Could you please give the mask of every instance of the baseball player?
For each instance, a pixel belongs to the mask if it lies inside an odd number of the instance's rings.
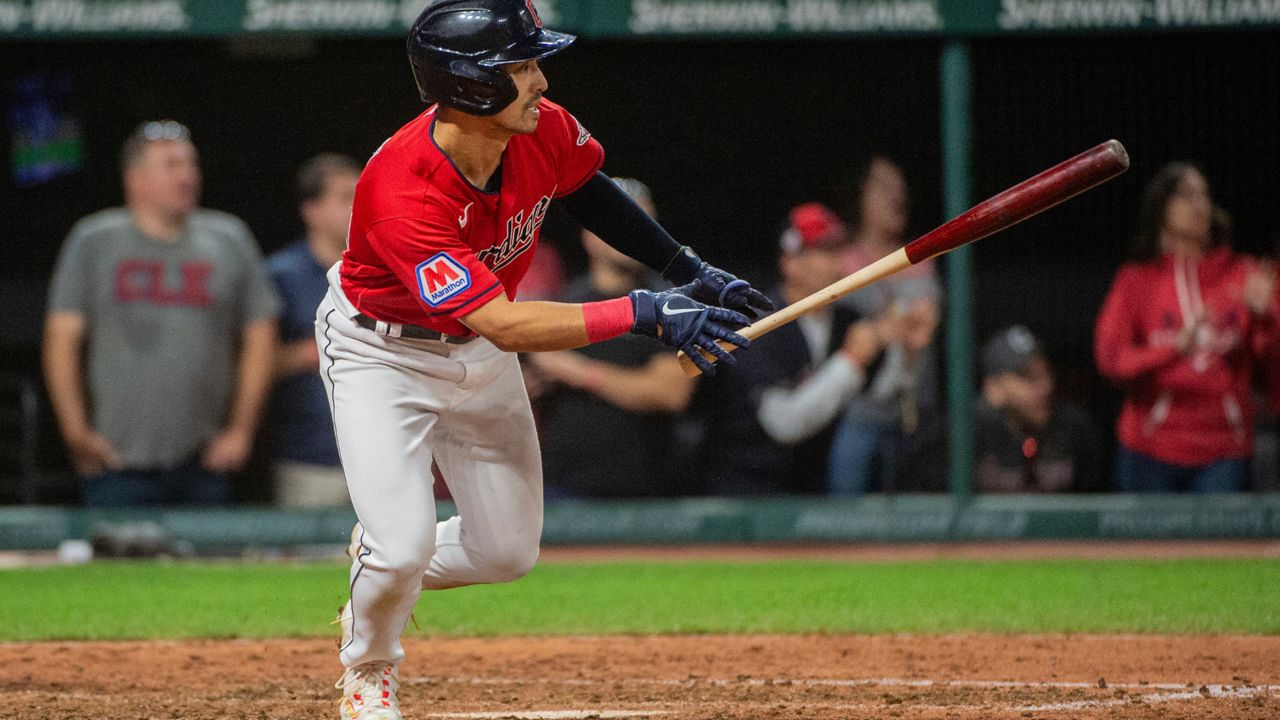
[[[341,616],[343,627],[340,716],[347,720],[399,720],[396,670],[404,655],[399,637],[422,590],[511,581],[529,572],[536,559],[543,518],[541,464],[534,424],[515,352],[569,349],[630,333],[646,335],[686,352],[710,371],[699,349],[733,362],[713,341],[722,339],[745,348],[750,343],[734,331],[773,306],[759,291],[679,245],[600,170],[604,150],[570,113],[542,97],[548,86],[538,61],[567,48],[575,38],[544,29],[531,0],[433,0],[415,21],[408,39],[409,58],[422,99],[432,106],[389,138],[370,160],[358,183],[347,250],[328,274],[330,288],[316,315],[321,367],[351,498],[360,522],[354,532],[349,600]],[[662,292],[636,290],[621,298],[583,304],[511,301],[535,249],[550,202],[557,201],[586,228],[682,287]],[[459,515],[436,525],[430,466],[437,462],[458,506]]]

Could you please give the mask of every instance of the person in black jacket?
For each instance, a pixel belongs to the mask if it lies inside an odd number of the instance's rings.
[[[674,477],[674,422],[687,409],[697,381],[685,375],[671,350],[640,336],[627,335],[573,350],[528,354],[525,369],[529,387],[538,389],[546,492],[553,497],[604,498],[688,495],[689,484]],[[565,302],[581,303],[602,301],[635,287],[657,287],[661,279],[643,265],[614,249],[585,228],[581,237],[588,260],[587,274],[572,281],[559,299]],[[652,217],[658,217],[650,189],[641,182],[627,177],[612,180]]]
[[[1013,326],[998,333],[989,340],[982,353],[983,388],[976,410],[976,490],[987,493],[1050,492],[1096,492],[1102,489],[1101,436],[1094,421],[1082,407],[1068,401],[1055,400],[1053,374],[1035,338],[1024,326]]]
[[[831,434],[834,423],[850,399],[863,388],[866,368],[883,348],[881,329],[846,308],[830,306],[783,326],[753,342],[751,352],[738,354],[738,365],[724,368],[706,385],[710,408],[703,475],[712,494],[816,493],[823,491]],[[777,307],[794,303],[842,277],[841,252],[846,241],[845,227],[830,209],[814,202],[794,208],[780,242],[779,268],[783,284],[771,295]]]

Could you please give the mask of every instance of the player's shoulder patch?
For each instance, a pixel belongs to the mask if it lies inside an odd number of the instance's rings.
[[[544,112],[544,119],[555,118],[554,125],[557,129],[557,133],[561,132],[558,128],[563,128],[571,133],[576,130],[576,145],[580,147],[584,145],[591,139],[592,135],[581,122],[573,114],[563,107],[543,97],[541,101],[541,107]]]
[[[578,132],[578,137],[576,142],[577,146],[583,146],[590,140],[591,136],[590,133],[575,116],[574,120],[577,126]]]
[[[455,260],[447,252],[440,252],[417,266],[415,272],[421,298],[430,307],[437,307],[471,287],[473,279],[465,266]]]

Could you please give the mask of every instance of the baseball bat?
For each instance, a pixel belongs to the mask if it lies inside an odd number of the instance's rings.
[[[929,260],[1012,226],[1121,174],[1129,167],[1129,157],[1122,144],[1114,139],[1103,143],[997,194],[894,252],[819,291],[740,330],[740,334],[751,341],[805,314],[825,306],[851,293],[913,265]],[[684,352],[678,354],[683,371],[691,378],[701,371]],[[735,345],[722,341],[716,342],[728,351],[737,349]],[[713,363],[716,359],[706,351],[699,351]]]

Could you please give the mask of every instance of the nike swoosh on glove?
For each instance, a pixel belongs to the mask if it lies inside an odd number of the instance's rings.
[[[635,290],[630,293],[635,319],[631,332],[655,338],[669,346],[683,351],[705,374],[714,375],[714,364],[702,355],[702,350],[731,365],[736,363],[736,358],[717,344],[715,340],[722,340],[741,348],[748,348],[752,342],[734,331],[749,324],[748,318],[739,312],[723,308],[708,306],[692,299],[680,292],[692,286],[685,286],[676,290],[658,292]]]
[[[669,264],[663,276],[675,283],[691,283],[680,289],[689,289],[685,294],[704,304],[714,305],[744,313],[754,320],[775,309],[773,302],[765,295],[751,286],[749,282],[705,262],[690,248],[684,247]]]

